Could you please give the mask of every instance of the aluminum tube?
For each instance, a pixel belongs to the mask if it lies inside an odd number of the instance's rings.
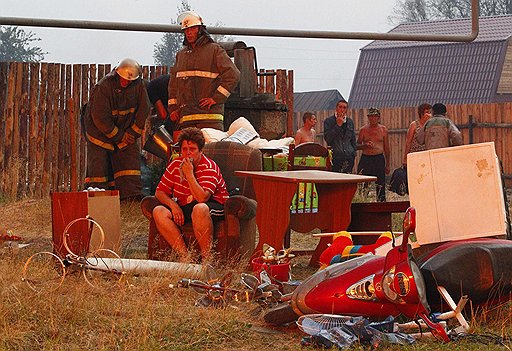
[[[479,30],[479,17],[478,19],[479,7],[478,0],[471,0],[472,26],[472,30],[470,34],[466,35],[458,35],[391,33],[357,32],[320,31],[298,30],[272,29],[241,28],[229,27],[208,27],[208,31],[213,34],[217,34],[241,36],[283,37],[300,38],[331,39],[377,40],[414,41],[472,42],[477,37]],[[153,32],[181,32],[180,26],[176,25],[131,23],[74,20],[44,19],[13,17],[0,17],[0,25],[6,25],[36,27],[70,28],[79,29],[111,30],[130,31]]]
[[[99,258],[97,259],[89,259],[92,265],[98,268],[107,270],[109,269],[113,269],[133,274],[145,274],[158,272],[162,273],[166,272],[178,275],[178,274],[188,278],[204,278],[207,266],[196,264],[181,263],[165,261],[145,260],[141,259],[111,258]]]

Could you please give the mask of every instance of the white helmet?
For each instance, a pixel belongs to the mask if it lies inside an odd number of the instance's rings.
[[[123,78],[130,81],[136,80],[140,76],[141,68],[138,62],[134,60],[129,58],[125,58],[119,62],[115,69],[118,74]]]
[[[182,31],[183,30],[194,26],[199,26],[203,25],[203,22],[201,17],[196,13],[192,11],[186,11],[184,12],[178,16],[177,21],[181,26]]]

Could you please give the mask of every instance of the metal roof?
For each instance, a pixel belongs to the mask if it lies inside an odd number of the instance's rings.
[[[338,101],[343,98],[343,97],[339,91],[335,89],[332,90],[316,91],[294,93],[294,112],[320,111],[327,110],[331,110],[335,109],[335,106]]]
[[[350,104],[351,108],[380,107],[415,106],[425,102],[431,103],[440,102],[447,104],[488,103],[496,100],[496,93],[509,39],[512,34],[512,16],[485,17],[480,19],[480,34],[473,43],[450,43],[374,41],[362,49],[351,91]],[[411,23],[401,25],[392,30],[413,33],[463,33],[471,30],[471,19],[457,19],[440,21]]]
[[[407,33],[453,35],[461,35],[471,33],[471,18],[465,18],[459,19],[432,21],[418,22],[401,24],[390,31],[390,33]],[[481,17],[479,20],[479,33],[477,37],[473,42],[501,41],[509,39],[512,34],[512,15],[497,16]],[[376,40],[361,49],[363,50],[370,49],[375,49],[418,46],[445,45],[453,45],[453,43],[445,42],[429,42],[425,41],[421,42],[407,41],[390,41]]]

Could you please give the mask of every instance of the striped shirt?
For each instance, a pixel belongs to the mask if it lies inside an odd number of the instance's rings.
[[[219,168],[217,164],[203,154],[199,163],[194,170],[194,174],[198,183],[203,189],[211,194],[210,200],[215,200],[221,204],[225,203],[229,195],[226,189],[226,185]],[[178,157],[168,165],[156,189],[176,198],[179,205],[183,206],[192,201],[192,196],[188,182],[180,173],[180,166],[184,157]]]

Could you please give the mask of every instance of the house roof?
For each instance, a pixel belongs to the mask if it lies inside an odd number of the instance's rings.
[[[512,33],[512,16],[494,16],[480,19],[480,32],[478,37],[473,43],[374,41],[362,49],[352,87],[350,98],[351,108],[409,106],[416,106],[425,102],[431,103],[440,102],[447,104],[460,104],[493,102],[499,81],[508,41]],[[463,34],[471,32],[471,19],[466,19],[450,20],[404,24],[395,28],[390,32],[403,32],[425,34]]]
[[[389,31],[393,33],[409,33],[447,35],[467,35],[471,34],[471,19],[470,18],[459,19],[432,21],[418,22],[402,24]],[[479,20],[479,33],[477,37],[473,42],[478,42],[501,41],[508,40],[512,34],[512,16],[507,15],[497,16],[481,17]],[[453,43],[447,42],[436,42],[396,41],[390,41],[379,40],[371,42],[361,50],[371,49],[375,49],[418,46],[447,45],[453,45]]]
[[[302,92],[294,93],[294,111],[299,112],[316,111],[331,110],[335,109],[335,106],[338,101],[343,98],[343,97],[339,91],[335,89],[331,90],[317,91]]]

